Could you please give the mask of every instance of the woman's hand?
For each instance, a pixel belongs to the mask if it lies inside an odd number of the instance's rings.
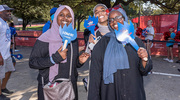
[[[64,60],[65,59],[67,58],[67,53],[68,49],[64,49],[62,52],[62,45],[59,50],[58,48],[58,52]]]
[[[89,42],[95,44],[95,42],[93,38],[93,36],[95,39],[95,36],[92,35],[94,34],[90,34],[89,37]]]
[[[147,58],[148,56],[147,50],[141,47],[140,47],[137,52],[139,57],[143,60],[143,58]]]
[[[87,59],[88,59],[90,55],[87,53],[83,53],[79,56],[79,60],[80,64],[81,64],[85,63]]]
[[[137,52],[139,57],[142,59],[142,64],[145,69],[145,67],[148,59],[148,55],[147,50],[141,47],[140,47]]]

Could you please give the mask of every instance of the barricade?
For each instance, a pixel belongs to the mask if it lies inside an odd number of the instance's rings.
[[[35,43],[37,39],[42,33],[42,31],[17,31],[17,36],[15,37],[15,41],[17,46],[34,46]],[[83,32],[79,32],[77,33],[78,35],[78,40],[79,46],[84,46],[84,39]]]
[[[42,31],[17,31],[18,36],[16,38],[15,36],[16,45],[21,46],[33,46],[36,40],[42,33]],[[167,54],[166,41],[163,41],[163,33],[155,33],[155,40],[153,42],[153,47],[151,49],[151,55],[153,55],[166,56]],[[84,46],[85,42],[84,44],[84,39],[83,32],[79,32],[77,33],[78,35],[78,40],[79,46]],[[176,56],[177,58],[178,54],[178,46],[176,42],[173,47],[173,52],[174,56]],[[143,40],[144,40],[144,38],[140,38]]]

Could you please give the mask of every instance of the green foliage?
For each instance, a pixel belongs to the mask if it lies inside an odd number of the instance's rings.
[[[132,8],[135,6],[129,5],[125,6],[122,4],[121,4],[123,9],[125,10],[127,15],[129,18],[130,19],[135,18],[133,17],[138,17],[138,12],[134,9]]]
[[[93,11],[92,11],[94,7],[96,4],[95,2],[91,2],[79,0],[67,0],[69,1],[60,2],[60,4],[64,5],[68,5],[69,6],[73,9],[75,17],[74,15],[75,19],[76,22],[77,20],[77,30],[79,31],[81,26],[82,25],[80,25],[83,20],[84,22],[84,18],[85,20],[90,14],[92,16],[93,15]],[[76,23],[75,26],[76,28]]]
[[[150,4],[155,4],[156,5],[162,10],[163,10],[164,13],[178,13],[178,12],[180,9],[180,1],[178,0],[148,0],[152,3]]]
[[[50,19],[49,12],[52,7],[57,7],[60,5],[58,4],[68,5],[74,10],[75,18],[75,19],[77,22],[79,31],[80,23],[90,15],[93,15],[92,8],[98,3],[103,3],[108,7],[112,7],[118,4],[122,4],[123,7],[126,11],[130,19],[134,17],[137,17],[139,12],[139,8],[141,11],[141,15],[149,15],[167,13],[178,13],[178,12],[180,8],[180,1],[178,0],[0,0],[0,4],[6,4],[10,7],[15,8],[15,10],[13,12],[14,15],[18,17],[23,19],[23,29],[25,29],[27,24],[33,20],[46,20],[46,21]],[[152,9],[153,7],[148,5],[148,7],[147,8],[143,8],[143,4],[148,2],[148,1],[152,4],[158,5],[157,6],[161,9]]]
[[[48,17],[49,15],[49,11],[52,7],[52,1],[50,0],[7,0],[2,2],[0,2],[6,4],[10,7],[14,8],[15,10],[14,9],[13,14],[19,18],[22,18],[23,20],[23,30],[25,30],[27,24],[33,20],[43,19],[46,20],[50,17]]]
[[[141,16],[152,15],[167,14],[171,13],[169,14],[174,14],[178,13],[178,10],[173,10],[167,9],[165,6],[164,8],[159,6],[158,7],[156,3],[152,4],[152,2],[144,2],[144,0],[136,0],[132,2],[129,4],[129,7],[136,11],[137,12],[133,12],[130,14],[135,14],[133,15],[137,17],[140,9],[140,14]],[[180,5],[178,4],[180,3],[176,3],[176,6]]]

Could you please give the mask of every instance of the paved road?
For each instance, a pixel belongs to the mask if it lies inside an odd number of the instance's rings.
[[[12,100],[37,100],[37,85],[36,76],[37,78],[38,71],[33,69],[30,69],[28,65],[28,60],[32,47],[18,47],[19,52],[16,52],[23,54],[24,58],[21,60],[17,61],[16,67],[16,71],[12,73],[12,75],[8,83],[8,89],[15,91],[15,93],[9,96],[11,99]],[[158,75],[152,74],[145,77],[144,78],[144,84],[147,97],[147,100],[180,100],[180,86],[179,88],[180,82],[180,77],[178,76],[175,77],[173,76]],[[162,57],[152,57],[153,61],[154,68],[153,69],[154,72],[158,72],[169,73],[173,74],[180,75],[180,72],[177,71],[177,68],[180,68],[180,64],[174,63],[169,63],[165,61],[162,60]],[[79,73],[78,85],[79,93],[79,100],[86,100],[87,95],[82,82],[81,79],[88,76],[88,68],[83,67],[85,68],[82,68],[78,69]]]

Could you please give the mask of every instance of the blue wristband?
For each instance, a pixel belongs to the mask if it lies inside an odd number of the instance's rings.
[[[50,60],[54,65],[55,63],[53,59],[51,55]]]

